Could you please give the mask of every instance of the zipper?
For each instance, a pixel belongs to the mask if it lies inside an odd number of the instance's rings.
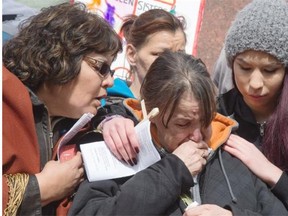
[[[49,129],[49,139],[50,147],[52,150],[54,146],[53,141],[53,131],[52,133],[51,129]]]
[[[260,136],[263,137],[264,135],[265,128],[266,122],[262,122],[264,123],[258,123],[259,125]]]
[[[199,204],[201,204],[202,203],[200,193],[200,187],[199,183],[200,175],[203,171],[203,169],[198,175],[194,176],[193,175],[194,186],[192,188],[192,199],[195,203],[195,201]]]
[[[51,160],[54,143],[53,145],[53,133],[51,125],[51,121],[48,111],[47,107],[45,106],[46,111],[47,111],[46,115],[46,119],[47,123],[46,121],[47,126],[46,131],[47,129],[46,133],[47,145],[46,143],[47,153],[47,161]]]

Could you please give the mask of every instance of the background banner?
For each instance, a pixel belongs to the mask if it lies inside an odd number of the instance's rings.
[[[64,2],[70,2],[72,3],[78,1],[85,3],[90,11],[98,14],[104,17],[116,31],[121,36],[119,31],[124,18],[127,15],[133,14],[138,15],[150,9],[161,8],[168,11],[176,16],[184,16],[187,25],[185,30],[187,37],[186,53],[197,55],[197,43],[199,31],[201,26],[205,0],[69,0],[50,0],[46,1],[32,0],[4,0],[2,7],[3,17],[2,30],[3,42],[4,42],[18,32],[18,24],[23,20],[38,13],[42,7],[46,7]],[[124,50],[113,63],[111,68],[115,70],[115,76],[125,79],[129,68],[128,62],[125,59],[125,41],[123,38]]]

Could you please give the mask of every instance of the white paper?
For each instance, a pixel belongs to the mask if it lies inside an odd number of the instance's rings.
[[[58,161],[60,157],[60,151],[61,147],[67,143],[69,141],[85,126],[94,116],[94,115],[90,113],[86,113],[81,116],[81,117],[73,126],[66,134],[62,137],[58,146],[57,153]]]
[[[104,141],[93,142],[79,145],[81,150],[85,168],[87,176],[89,181],[96,181],[123,177],[133,175],[142,170],[155,163],[161,159],[159,154],[156,149],[152,141],[150,131],[150,120],[145,120],[137,125],[135,128],[139,140],[140,148],[138,155],[137,165],[131,166],[124,162],[118,160],[112,153],[106,145]]]

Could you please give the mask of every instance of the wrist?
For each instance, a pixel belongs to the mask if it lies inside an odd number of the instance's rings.
[[[115,115],[106,116],[100,123],[97,127],[97,131],[101,132],[102,134],[103,130],[104,124],[111,120],[115,118],[124,118],[123,116],[115,114]]]
[[[50,191],[49,187],[46,187],[47,184],[45,183],[45,179],[42,179],[41,174],[42,173],[37,173],[39,174],[35,174],[36,178],[37,179],[40,193],[41,203],[42,207],[45,206],[51,202],[54,201],[49,191]]]
[[[269,170],[269,176],[267,176],[267,178],[265,182],[271,187],[274,187],[275,185],[279,180],[283,172],[282,170],[273,164],[271,164],[271,168]]]

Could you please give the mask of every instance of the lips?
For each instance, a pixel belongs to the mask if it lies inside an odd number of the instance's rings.
[[[98,97],[95,97],[95,101],[96,100],[98,105],[97,106],[99,109],[100,107],[105,105],[105,98],[108,96],[106,94]],[[98,103],[99,101],[99,105]]]
[[[266,95],[249,95],[250,100],[257,101],[261,101],[266,98]]]
[[[256,98],[261,98],[265,96],[261,95],[248,95],[251,97]]]
[[[106,94],[101,96],[95,97],[95,99],[99,100],[104,99],[108,96]]]

